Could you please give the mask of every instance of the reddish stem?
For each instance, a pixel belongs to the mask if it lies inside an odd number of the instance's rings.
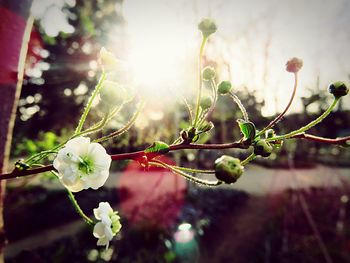
[[[262,134],[267,130],[271,128],[283,117],[290,107],[294,99],[296,92],[298,84],[298,77],[297,73],[294,73],[294,85],[292,94],[288,103],[286,107],[282,113],[281,113],[273,120],[261,131],[260,131],[258,135]]]
[[[242,140],[237,142],[222,144],[181,144],[171,145],[169,151],[173,151],[185,149],[217,149],[240,148],[249,148]],[[143,151],[139,151],[135,152],[116,154],[112,154],[111,157],[113,161],[122,160],[135,160],[141,162],[139,163],[147,162],[162,154],[156,153],[146,153]],[[20,170],[16,169],[9,173],[0,174],[0,180],[8,179],[12,179],[16,178],[40,173],[50,171],[55,169],[52,165],[48,165],[43,167],[26,170]]]
[[[250,147],[242,140],[235,142],[231,143],[217,144],[184,144],[184,143],[172,145],[169,148],[169,152],[174,151],[186,149],[211,150],[218,149],[216,150],[235,148],[246,149]],[[158,156],[163,154],[157,153],[146,153],[143,151],[139,151],[135,152],[116,154],[112,154],[111,157],[113,161],[122,160],[135,160],[141,162],[148,162]],[[26,170],[20,170],[16,169],[9,173],[0,174],[0,180],[10,179],[37,174],[49,171],[56,170],[52,165],[48,165],[43,167]],[[296,135],[290,138],[295,138],[306,139],[318,142],[332,144],[341,144],[349,140],[350,140],[350,136],[339,138],[333,139],[320,137],[308,134],[301,133]]]
[[[332,144],[342,144],[349,140],[350,140],[350,136],[343,137],[339,138],[331,139],[332,138],[327,138],[316,136],[309,134],[299,133],[301,134],[297,134],[290,138],[296,138],[305,139],[318,142]]]

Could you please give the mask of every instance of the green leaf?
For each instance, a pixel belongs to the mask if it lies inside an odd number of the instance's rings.
[[[145,149],[144,153],[154,153],[165,154],[165,153],[169,152],[170,148],[169,145],[163,142],[159,141],[155,141],[152,145]]]
[[[252,141],[254,138],[256,134],[256,130],[255,126],[252,122],[239,119],[237,122],[241,131],[244,136],[245,140],[247,140]]]

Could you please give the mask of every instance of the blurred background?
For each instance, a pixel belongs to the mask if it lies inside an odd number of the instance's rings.
[[[276,127],[277,133],[284,133],[303,126],[319,116],[333,99],[327,91],[328,83],[339,80],[349,83],[350,77],[350,2],[346,0],[229,1],[189,0],[170,1],[102,0],[93,1],[73,0],[35,0],[31,11],[35,19],[26,64],[25,78],[19,105],[13,139],[12,156],[14,161],[52,147],[67,139],[72,134],[86,102],[100,75],[97,55],[103,45],[120,59],[120,66],[114,77],[149,102],[133,128],[128,132],[104,145],[110,154],[142,150],[156,139],[171,143],[189,124],[186,109],[181,100],[185,97],[192,106],[195,102],[197,58],[201,37],[196,25],[205,16],[217,20],[218,32],[210,38],[205,54],[204,63],[215,67],[218,81],[229,79],[248,111],[250,118],[261,130],[287,105],[293,86],[293,75],[285,71],[285,62],[295,56],[302,58],[305,64],[299,74],[300,78],[297,94],[290,111]],[[81,221],[70,204],[63,186],[50,174],[38,175],[8,182],[5,204],[5,225],[9,242],[5,252],[7,262],[284,262],[350,262],[350,149],[304,141],[290,140],[268,159],[259,158],[247,167],[244,176],[234,185],[211,188],[199,187],[162,169],[142,170],[137,163],[123,161],[113,163],[111,174],[105,187],[98,191],[87,190],[77,194],[77,199],[88,214],[101,201],[108,201],[121,213],[123,230],[107,250],[98,248],[89,228]],[[229,142],[240,138],[240,132],[235,120],[243,116],[229,98],[221,97],[212,118],[216,130],[201,138],[201,142],[216,143]],[[311,134],[332,138],[350,135],[350,99],[347,95],[325,121],[310,130]],[[249,153],[239,150],[211,151],[188,151],[166,155],[165,162],[212,170],[215,159],[225,153],[244,159]],[[136,109],[132,102],[112,120],[104,133],[122,127]],[[87,122],[92,123],[101,118],[102,113],[97,104]]]

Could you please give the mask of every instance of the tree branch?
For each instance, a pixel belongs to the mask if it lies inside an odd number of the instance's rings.
[[[245,149],[249,147],[242,140],[240,141],[231,143],[221,144],[178,144],[170,146],[169,152],[174,151],[186,149],[219,149],[240,148]],[[11,173],[0,174],[0,180],[11,179],[37,174],[49,171],[56,170],[52,165],[48,165],[43,167],[25,170],[14,169]],[[147,162],[162,154],[158,153],[145,153],[143,149],[142,151],[132,152],[130,153],[112,154],[111,157],[113,161],[124,160],[130,160],[143,161],[144,157],[146,162]]]
[[[203,150],[214,150],[238,148],[243,149],[247,149],[250,145],[241,139],[241,140],[234,142],[230,143],[216,144],[200,144],[192,143],[188,144],[182,143],[169,146],[169,152],[188,149]],[[135,160],[141,162],[148,162],[163,154],[155,152],[151,153],[146,153],[143,149],[142,151],[132,152],[130,153],[112,154],[111,157],[113,161],[124,160]],[[13,179],[17,178],[41,173],[49,171],[55,170],[52,164],[38,168],[24,170],[14,169],[11,173],[0,174],[0,180]],[[320,137],[308,134],[301,133],[295,135],[288,139],[295,138],[302,139],[306,139],[318,142],[332,144],[342,144],[349,140],[350,140],[350,136],[339,138],[333,139]]]

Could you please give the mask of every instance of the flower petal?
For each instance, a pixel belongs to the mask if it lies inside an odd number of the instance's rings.
[[[103,223],[101,222],[97,222],[99,223],[96,223],[94,227],[93,232],[94,237],[99,238],[104,236],[104,227],[105,227]]]
[[[110,155],[107,154],[105,148],[101,145],[97,143],[91,143],[89,146],[89,152],[88,154],[91,159],[93,159],[94,163],[94,165],[98,167],[100,169],[110,169],[111,159]]]

